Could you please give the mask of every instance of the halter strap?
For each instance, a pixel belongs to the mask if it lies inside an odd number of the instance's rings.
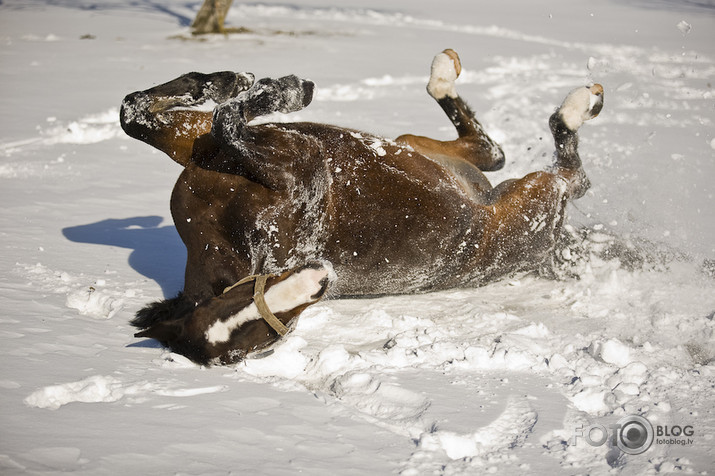
[[[273,329],[281,336],[287,334],[289,330],[271,311],[267,305],[264,293],[265,289],[265,285],[268,279],[275,276],[271,274],[263,275],[251,275],[243,278],[233,285],[224,289],[223,294],[242,284],[255,280],[253,300],[257,308],[260,315],[266,322]]]

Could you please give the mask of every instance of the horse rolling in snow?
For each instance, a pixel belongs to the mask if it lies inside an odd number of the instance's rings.
[[[515,271],[533,269],[550,256],[563,221],[566,202],[582,196],[589,186],[579,157],[577,132],[583,122],[599,114],[603,103],[603,88],[599,85],[574,89],[548,121],[557,147],[553,168],[492,186],[482,171],[498,170],[505,164],[503,151],[487,134],[454,87],[462,67],[456,52],[447,49],[433,59],[427,92],[438,102],[458,131],[457,140],[443,141],[406,134],[393,141],[359,131],[316,123],[274,123],[250,125],[253,119],[276,111],[287,113],[305,108],[312,99],[314,83],[293,76],[255,81],[250,73],[219,72],[211,74],[189,73],[167,83],[128,95],[121,106],[121,124],[126,133],[163,151],[184,168],[174,188],[170,203],[175,225],[188,250],[184,291],[177,298],[144,308],[133,323],[142,329],[175,314],[173,309],[205,305],[216,299],[224,299],[223,290],[248,274],[281,272],[310,262],[331,263],[336,276],[331,293],[342,297],[410,293],[482,284]],[[212,112],[202,111],[200,106],[215,105]]]

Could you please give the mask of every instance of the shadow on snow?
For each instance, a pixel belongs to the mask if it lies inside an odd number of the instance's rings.
[[[129,265],[136,271],[159,284],[165,297],[173,297],[183,288],[184,266],[186,259],[186,250],[174,226],[159,226],[164,219],[159,216],[146,216],[121,219],[107,219],[94,223],[64,228],[61,233],[72,242],[97,244],[132,249],[129,259]]]
[[[0,0],[0,6],[13,9],[28,9],[46,6],[52,6],[93,11],[124,11],[142,14],[155,13],[172,17],[183,27],[189,27],[193,21],[193,16],[202,4],[201,0],[168,3],[154,0],[125,0],[121,1],[115,0],[23,0],[23,2],[8,2]]]

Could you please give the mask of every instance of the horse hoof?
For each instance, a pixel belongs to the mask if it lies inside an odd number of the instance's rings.
[[[457,98],[457,95],[454,83],[461,72],[461,62],[456,52],[451,49],[447,49],[435,56],[431,65],[431,72],[427,90],[430,95],[437,100],[447,97]]]
[[[582,126],[584,122],[598,116],[603,107],[604,89],[599,83],[592,86],[580,87],[573,90],[569,93],[557,111],[556,115],[560,117],[561,123],[568,129],[575,132]]]
[[[448,56],[453,62],[457,78],[461,73],[461,68],[462,70],[460,58],[457,53],[452,49],[445,49],[442,53]]]
[[[239,72],[235,73],[236,77],[236,85],[235,92],[233,96],[234,97],[240,93],[249,89],[252,87],[255,81],[255,77],[252,73],[248,72]]]

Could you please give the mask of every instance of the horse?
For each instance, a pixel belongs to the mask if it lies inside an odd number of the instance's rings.
[[[255,119],[274,112],[288,113],[301,110],[313,100],[314,82],[293,76],[255,80],[254,74],[244,72],[188,73],[166,83],[127,95],[121,106],[120,121],[125,133],[160,150],[184,167],[172,192],[170,206],[176,228],[187,249],[184,291],[174,299],[140,310],[144,323],[173,305],[200,306],[222,298],[223,290],[247,275],[282,272],[310,262],[329,263],[336,277],[331,283],[331,296],[354,297],[414,293],[481,285],[518,271],[536,268],[553,254],[564,221],[566,203],[582,196],[590,186],[578,153],[578,130],[585,121],[597,116],[603,107],[604,88],[598,84],[574,88],[548,120],[555,143],[555,162],[548,170],[538,171],[492,186],[484,172],[502,169],[506,159],[500,146],[491,139],[456,89],[455,82],[461,71],[461,62],[455,50],[447,49],[433,57],[426,91],[439,104],[456,129],[458,139],[447,141],[407,134],[392,140],[362,131],[320,123],[255,123]]]

